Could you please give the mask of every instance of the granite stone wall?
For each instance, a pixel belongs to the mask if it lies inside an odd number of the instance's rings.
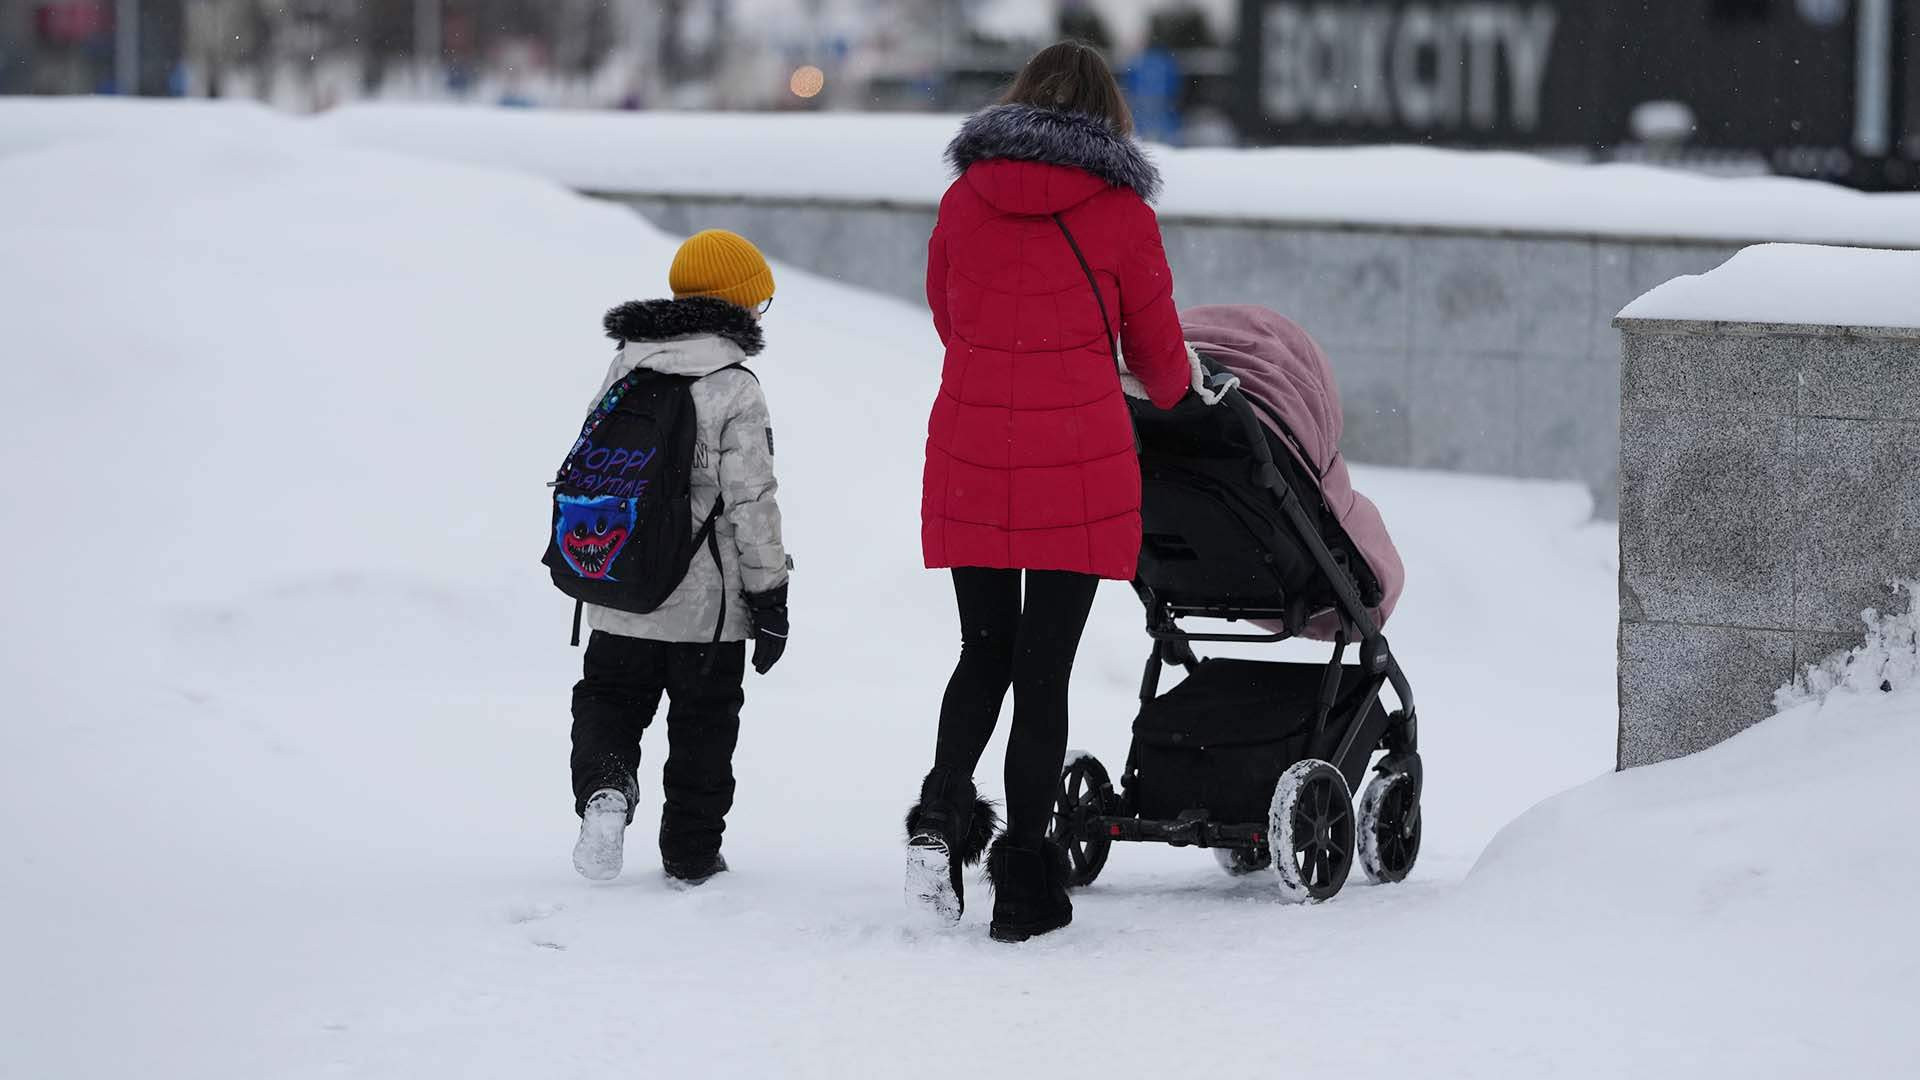
[[[1677,757],[1710,746],[1771,715],[1773,693],[1802,666],[1860,641],[1862,610],[1890,604],[1892,578],[1920,576],[1920,330],[1622,320],[1620,488],[1619,766],[1625,768]]]
[[[1161,219],[1180,304],[1260,303],[1299,320],[1328,350],[1341,386],[1347,426],[1343,448],[1352,461],[1584,482],[1594,491],[1597,513],[1611,518],[1615,507],[1619,397],[1618,338],[1609,321],[1632,298],[1677,275],[1704,272],[1729,258],[1741,245],[1540,235],[1168,217]],[[935,218],[931,205],[643,195],[603,195],[628,204],[671,233],[722,226],[752,237],[773,257],[840,280],[923,304],[925,242]]]

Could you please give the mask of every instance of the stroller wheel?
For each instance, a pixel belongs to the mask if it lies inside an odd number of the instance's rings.
[[[1213,856],[1222,869],[1232,876],[1240,877],[1264,871],[1271,866],[1271,852],[1265,847],[1249,848],[1212,848]]]
[[[1406,772],[1386,771],[1376,774],[1365,790],[1359,807],[1359,860],[1368,880],[1377,883],[1396,883],[1406,879],[1419,854],[1422,826],[1419,783]]]
[[[1355,828],[1351,792],[1342,773],[1326,761],[1309,758],[1290,767],[1277,783],[1269,814],[1269,845],[1283,900],[1294,903],[1329,899],[1340,891],[1352,867],[1355,844]]]
[[[1066,848],[1071,866],[1070,886],[1079,887],[1091,884],[1103,870],[1113,842],[1106,835],[1095,835],[1088,823],[1089,818],[1116,813],[1118,801],[1112,790],[1110,778],[1103,765],[1089,753],[1071,754],[1062,774],[1054,814],[1049,824],[1048,836]]]

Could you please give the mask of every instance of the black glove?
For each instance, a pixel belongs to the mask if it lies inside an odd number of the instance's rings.
[[[758,674],[765,675],[779,662],[786,648],[789,626],[787,601],[788,587],[784,584],[760,593],[747,593],[745,599],[749,606],[754,632],[754,646],[752,665]]]

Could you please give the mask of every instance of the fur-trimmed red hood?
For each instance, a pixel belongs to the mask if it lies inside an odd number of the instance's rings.
[[[1007,104],[990,107],[971,116],[948,146],[945,156],[957,175],[978,163],[998,159],[1033,162],[1082,170],[1110,186],[1128,187],[1150,203],[1160,194],[1161,176],[1137,140],[1119,134],[1106,121],[1083,114],[1022,104]]]

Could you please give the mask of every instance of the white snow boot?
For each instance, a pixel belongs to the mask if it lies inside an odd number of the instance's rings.
[[[909,909],[938,924],[953,925],[961,921],[964,908],[964,893],[952,883],[959,877],[960,864],[942,838],[921,834],[908,842],[904,896]]]
[[[573,853],[573,865],[582,876],[593,881],[609,881],[618,877],[622,871],[624,834],[628,823],[628,801],[622,792],[611,789],[600,789],[588,801],[582,819],[580,834]]]
[[[909,910],[937,924],[950,925],[960,923],[964,910],[963,867],[979,862],[998,825],[998,816],[992,804],[979,798],[970,777],[960,776],[950,769],[935,767],[923,782],[921,799],[906,815],[907,848],[904,896]]]

